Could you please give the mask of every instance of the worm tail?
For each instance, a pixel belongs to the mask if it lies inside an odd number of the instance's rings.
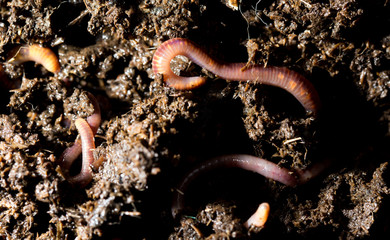
[[[21,63],[29,61],[33,61],[37,63],[42,65],[44,67],[49,71],[53,73],[58,73],[60,70],[60,65],[57,57],[53,51],[51,49],[42,47],[37,44],[32,44],[34,45],[27,45],[18,47],[14,52],[16,52],[9,61],[11,62],[18,63],[16,64]]]

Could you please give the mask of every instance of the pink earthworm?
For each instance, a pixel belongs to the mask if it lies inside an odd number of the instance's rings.
[[[183,90],[192,89],[200,86],[204,84],[206,80],[204,77],[182,77],[174,74],[170,67],[171,60],[178,55],[183,55],[198,65],[206,69],[220,77],[228,80],[243,81],[252,81],[278,87],[286,90],[292,94],[301,104],[305,108],[307,112],[317,113],[320,107],[320,100],[317,92],[311,82],[301,75],[284,67],[276,67],[270,66],[266,67],[262,65],[248,65],[245,63],[223,63],[211,57],[197,45],[188,39],[179,38],[175,38],[167,41],[160,45],[153,57],[152,67],[155,74],[162,74],[167,85],[176,89]]]
[[[91,165],[95,162],[92,151],[95,149],[94,137],[100,125],[101,119],[101,114],[99,106],[95,98],[92,94],[88,93],[87,94],[93,105],[94,109],[94,113],[85,120],[81,118],[76,119],[75,124],[80,136],[81,140],[77,139],[73,145],[65,150],[61,156],[59,162],[62,171],[65,177],[72,185],[76,185],[81,188],[86,186],[91,182],[93,177],[92,172]],[[69,171],[73,163],[78,157],[82,153],[82,165],[80,173],[74,176],[70,176]]]
[[[50,48],[45,48],[37,44],[28,45],[20,46],[13,50],[14,54],[12,56],[8,61],[17,64],[29,61],[33,61],[40,64],[44,67],[49,71],[53,73],[57,73],[61,70],[60,64],[58,58],[54,52]]]
[[[320,162],[305,170],[291,170],[281,167],[270,161],[254,156],[242,154],[238,154],[234,155],[225,155],[211,159],[201,164],[190,171],[180,183],[176,191],[174,192],[171,210],[173,218],[184,209],[184,200],[185,192],[190,184],[192,182],[198,177],[206,172],[219,168],[239,168],[255,172],[260,174],[267,178],[277,181],[291,187],[306,183],[313,178],[318,175],[327,167],[329,163],[328,161]]]
[[[72,147],[66,149],[63,154],[62,163],[61,167],[62,167],[64,175],[68,178],[67,179],[71,184],[81,186],[79,187],[84,187],[90,183],[92,179],[92,171],[90,166],[94,161],[93,152],[91,152],[95,149],[94,136],[92,130],[87,121],[82,118],[78,118],[75,122],[75,125],[81,137],[81,143],[77,140]],[[69,176],[69,169],[71,166],[73,161],[77,158],[80,153],[80,148],[83,158],[81,172],[77,175],[73,176]]]

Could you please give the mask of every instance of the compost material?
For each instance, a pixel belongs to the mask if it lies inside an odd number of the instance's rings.
[[[390,87],[390,5],[389,1],[347,0],[206,1],[196,0],[98,0],[46,1],[9,0],[0,2],[0,112],[0,238],[5,239],[297,239],[378,239],[389,234],[389,202]],[[323,106],[317,116],[307,114],[297,101],[282,89],[249,82],[229,82],[203,69],[183,57],[177,57],[170,63],[174,73],[186,76],[200,75],[207,78],[206,84],[197,89],[182,91],[165,86],[163,76],[152,72],[152,60],[155,50],[162,42],[176,37],[187,38],[201,46],[209,54],[222,61],[286,67],[303,75],[312,83],[319,94]],[[266,159],[286,168],[297,170],[326,162],[331,165],[316,178],[301,186],[289,187],[249,172],[236,169],[217,169],[196,179],[186,193],[186,208],[176,219],[171,216],[171,197],[180,181],[191,168],[211,158],[228,154],[249,154]],[[79,138],[73,121],[95,113],[89,94],[95,96],[101,109],[102,121],[95,137],[94,158],[102,165],[93,169],[93,180],[83,189],[67,182],[58,164],[61,154]],[[11,62],[16,48],[27,45],[38,44],[53,51],[58,58],[61,70],[56,74],[34,62]],[[265,227],[247,229],[243,225],[263,201],[272,207]],[[81,156],[69,170],[75,176],[81,169]]]

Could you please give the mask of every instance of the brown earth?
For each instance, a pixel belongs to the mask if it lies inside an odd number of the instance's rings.
[[[15,0],[0,2],[0,52],[1,64],[0,167],[0,237],[4,239],[274,239],[282,238],[295,239],[378,239],[389,234],[389,187],[388,152],[390,129],[390,5],[389,1],[349,0],[318,1],[314,0],[236,1],[160,0],[129,1],[121,0],[100,1]],[[193,91],[176,91],[165,86],[160,75],[155,77],[150,64],[155,50],[163,41],[175,37],[186,37],[204,47],[212,55],[227,62],[246,62],[289,67],[310,79],[320,94],[323,107],[318,117],[307,116],[297,101],[283,90],[258,84],[228,82],[192,64],[183,57],[172,62],[175,71],[191,75],[202,74],[208,77],[207,85]],[[180,219],[173,219],[170,214],[171,195],[179,181],[189,169],[198,163],[212,157],[231,153],[245,153],[262,157],[289,168],[304,168],[328,159],[334,164],[321,175],[306,185],[291,188],[246,171],[221,169],[206,175],[194,183],[189,192],[186,211]],[[106,159],[86,189],[73,188],[62,176],[56,162],[65,148],[72,145],[77,135],[76,128],[65,121],[89,116],[94,109],[85,92],[90,92],[98,99],[102,112],[102,123],[97,134],[95,156]],[[59,56],[61,71],[56,76],[32,62],[17,65],[6,62],[14,46],[33,43],[51,48]],[[260,203],[266,201],[271,204],[271,213],[265,228],[246,230],[243,224]]]

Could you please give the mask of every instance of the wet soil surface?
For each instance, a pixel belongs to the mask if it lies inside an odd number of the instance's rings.
[[[1,113],[0,123],[0,235],[3,239],[274,239],[282,237],[292,239],[361,239],[378,239],[389,234],[389,172],[388,168],[390,136],[390,5],[389,1],[341,0],[322,1],[310,0],[245,1],[153,0],[126,1],[122,0],[80,1],[13,0],[0,2]],[[319,92],[323,105],[318,117],[306,115],[299,103],[283,90],[258,84],[229,82],[201,69],[184,58],[177,58],[171,64],[177,73],[192,75],[201,74],[208,77],[207,85],[193,91],[176,91],[165,86],[161,76],[153,74],[151,64],[155,49],[164,41],[175,37],[187,37],[202,46],[212,55],[227,62],[245,62],[289,67],[307,77]],[[291,188],[246,171],[234,169],[220,169],[204,175],[191,185],[186,197],[186,210],[180,218],[173,219],[170,213],[171,196],[181,178],[195,165],[212,157],[237,153],[253,154],[292,169],[303,169],[326,160],[333,163],[319,177],[302,186]],[[83,190],[69,184],[62,175],[57,162],[63,151],[74,143],[78,133],[72,122],[79,117],[85,118],[95,112],[86,92],[92,93],[98,100],[102,113],[102,123],[96,135],[95,159],[106,159],[101,167],[95,171],[93,181]],[[6,61],[15,46],[36,43],[52,49],[59,57],[61,71],[54,75],[33,62],[13,64]],[[270,218],[263,229],[244,229],[243,224],[262,201],[271,205]],[[75,163],[72,171],[77,172],[81,163]]]

